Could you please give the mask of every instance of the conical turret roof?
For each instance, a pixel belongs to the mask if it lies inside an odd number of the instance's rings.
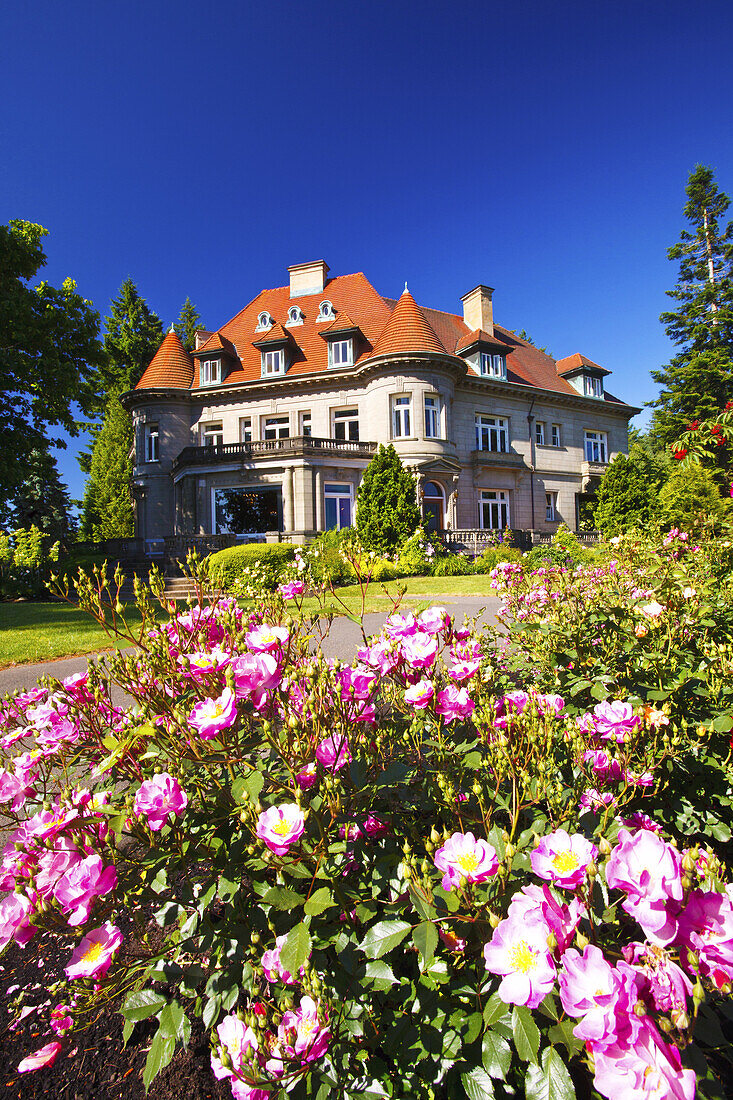
[[[370,357],[428,352],[446,355],[446,350],[409,291],[405,288],[376,344]]]
[[[155,355],[137,385],[137,389],[158,387],[175,388],[190,388],[193,379],[194,367],[193,360],[184,347],[176,331],[168,331]]]

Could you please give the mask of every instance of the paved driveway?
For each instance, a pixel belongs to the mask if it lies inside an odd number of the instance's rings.
[[[56,660],[34,665],[22,665],[0,670],[0,694],[34,686],[41,676],[52,676],[60,679],[86,669],[88,657],[84,656]],[[362,643],[362,634],[358,625],[345,617],[341,616],[334,619],[329,633],[323,641],[324,655],[350,661]],[[501,601],[495,597],[465,597],[436,595],[433,602],[446,607],[459,622],[465,617],[478,616],[479,623],[496,623],[495,614]],[[365,615],[364,626],[368,635],[378,632],[386,617],[382,612]]]

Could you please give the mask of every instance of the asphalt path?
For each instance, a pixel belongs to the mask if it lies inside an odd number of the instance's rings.
[[[60,679],[85,670],[90,654],[79,657],[64,658],[33,665],[18,665],[0,670],[0,695],[18,690],[26,690],[36,684],[40,678],[46,676]],[[495,615],[500,603],[498,597],[464,597],[435,595],[430,602],[436,605],[444,606],[460,624],[466,618],[476,617],[479,625],[485,623],[496,625]],[[363,643],[362,633],[358,624],[343,616],[334,618],[328,635],[323,639],[322,648],[325,656],[350,661]],[[383,613],[373,613],[365,615],[364,626],[367,635],[376,634],[381,628],[387,616]]]

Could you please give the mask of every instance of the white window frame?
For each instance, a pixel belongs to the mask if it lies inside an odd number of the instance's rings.
[[[331,424],[332,438],[346,442],[358,442],[360,437],[359,434],[359,412],[358,408],[348,408],[346,409],[334,409],[331,413]],[[343,438],[337,434],[337,425],[343,425],[344,432]],[[352,435],[352,425],[356,425],[356,433]]]
[[[283,348],[278,349],[262,350],[262,376],[267,377],[281,375],[285,373],[285,352]]]
[[[442,422],[442,402],[439,394],[433,393],[424,395],[424,417],[425,439],[443,439]]]
[[[324,482],[324,529],[329,529],[325,527],[326,521],[326,501],[332,499],[337,501],[348,497],[349,501],[349,508],[350,522],[349,526],[353,526],[354,518],[354,486],[350,483]],[[340,515],[339,510],[337,505],[336,511],[337,527],[332,529],[341,530]],[[347,491],[329,491],[329,486]]]
[[[558,519],[558,512],[557,507],[558,499],[558,495],[557,491],[546,491],[546,522],[556,522]]]
[[[316,323],[333,320],[335,316],[335,312],[332,303],[328,300],[324,300],[319,305],[319,312],[316,318]]]
[[[503,380],[506,380],[506,359],[504,355],[485,352],[480,352],[480,372],[483,377],[491,377]]]
[[[584,393],[585,397],[600,398],[604,397],[603,378],[586,374],[584,376]]]
[[[603,431],[592,430],[586,429],[584,433],[584,455],[587,462],[606,464],[608,460],[608,452],[607,433]]]
[[[329,366],[334,367],[352,366],[354,361],[353,348],[353,339],[349,338],[334,340],[329,341]]]
[[[303,312],[299,306],[291,306],[288,311],[288,318],[287,327],[299,326],[303,324],[304,316]]]
[[[200,365],[200,386],[211,386],[221,384],[221,359],[202,359]]]
[[[536,445],[545,446],[545,422],[541,420],[537,420],[535,423],[535,441]]]
[[[303,410],[298,413],[299,436],[304,437],[312,437],[312,415],[310,410]]]
[[[156,463],[160,461],[159,438],[159,424],[146,424],[144,427],[144,461],[147,463]]]
[[[239,424],[239,437],[241,443],[247,443],[253,441],[253,418],[250,416],[246,417],[240,417]]]
[[[503,530],[510,526],[510,507],[509,494],[508,490],[490,489],[480,491],[478,506],[479,510],[479,528],[483,530]],[[486,515],[485,507],[488,509],[489,523],[485,523]]]
[[[558,448],[561,447],[561,431],[560,424],[556,423],[552,423],[551,428],[551,445]]]
[[[200,423],[200,431],[201,445],[205,447],[214,447],[223,446],[224,442],[223,423],[220,421],[212,421]]]
[[[257,324],[255,331],[268,331],[272,326],[274,322],[271,314],[267,311],[259,312]]]
[[[476,413],[475,418],[476,440],[476,450],[499,453],[506,453],[509,449],[509,422],[507,418],[491,416],[486,414]]]
[[[391,422],[393,439],[399,439],[412,438],[412,394],[398,394],[391,397]]]
[[[290,438],[290,416],[262,416],[262,430],[261,437],[263,441],[277,441]],[[269,436],[268,432],[275,432]]]

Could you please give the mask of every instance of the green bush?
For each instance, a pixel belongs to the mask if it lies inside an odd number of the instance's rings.
[[[479,557],[475,559],[473,564],[475,573],[489,574],[499,562],[508,561],[518,561],[522,560],[522,552],[517,548],[505,545],[488,546]]]
[[[394,553],[419,527],[421,518],[416,498],[415,479],[403,465],[392,444],[386,447],[381,445],[367,467],[357,495],[356,527],[364,548],[379,553]]]
[[[273,590],[277,585],[288,563],[294,561],[295,551],[293,546],[282,543],[264,544],[258,543],[231,547],[212,554],[207,559],[212,579],[224,588],[228,588],[237,580],[246,578],[248,570],[255,566],[267,589]]]
[[[399,575],[397,567],[394,563],[387,559],[377,559],[374,563],[371,572],[371,581],[380,583],[395,580]]]
[[[431,575],[435,577],[456,576],[470,575],[476,571],[472,562],[462,555],[456,554],[447,554],[436,557],[433,562],[431,568]]]
[[[429,535],[420,527],[416,532],[407,539],[399,550],[397,562],[397,571],[400,576],[429,575],[431,568],[431,561],[434,557],[436,552]]]
[[[318,535],[308,546],[304,553],[313,582],[317,585],[328,584],[335,586],[347,585],[355,580],[355,570],[344,553],[355,548],[356,535],[352,527],[339,530],[329,530]]]

